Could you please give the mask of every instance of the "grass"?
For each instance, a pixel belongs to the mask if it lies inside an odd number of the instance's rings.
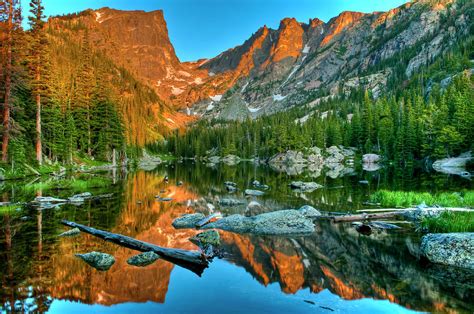
[[[379,203],[383,207],[411,207],[420,204],[424,202],[429,206],[437,205],[447,207],[474,207],[474,191],[464,191],[459,193],[447,192],[435,194],[424,192],[414,192],[396,191],[380,190],[371,195],[370,201],[374,203]]]
[[[474,232],[474,213],[470,212],[444,212],[438,217],[423,218],[422,223],[422,227],[426,228],[430,232],[438,233],[461,232]]]
[[[6,214],[14,212],[19,208],[21,208],[21,205],[15,204],[10,204],[12,205],[0,206],[0,214]]]
[[[47,182],[43,182],[32,184],[25,186],[26,189],[31,191],[44,190],[71,190],[84,191],[88,189],[95,188],[102,188],[110,186],[111,182],[107,178],[99,177],[92,177],[90,178],[79,178],[56,180]]]

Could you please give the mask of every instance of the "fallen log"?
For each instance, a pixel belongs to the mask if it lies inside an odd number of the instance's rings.
[[[340,216],[331,217],[330,219],[334,222],[346,222],[363,221],[372,219],[391,218],[395,217],[401,214],[399,213],[401,212],[384,212],[386,213],[363,214]]]
[[[82,231],[102,239],[124,247],[143,252],[153,252],[157,254],[163,259],[190,270],[200,276],[208,265],[208,261],[205,255],[198,251],[194,251],[171,248],[165,248],[149,243],[137,240],[130,237],[110,232],[97,229],[66,220],[62,220],[61,223],[72,228],[77,228]]]

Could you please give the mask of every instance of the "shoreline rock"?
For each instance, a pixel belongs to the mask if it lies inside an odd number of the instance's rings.
[[[421,249],[421,255],[428,260],[433,263],[459,267],[474,270],[474,233],[467,233],[462,233],[428,234],[423,236],[420,249]]]

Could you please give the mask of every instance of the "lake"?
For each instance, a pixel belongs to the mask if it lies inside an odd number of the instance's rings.
[[[430,312],[472,313],[474,292],[474,274],[468,271],[421,263],[416,257],[420,236],[411,225],[401,224],[402,228],[394,231],[373,233],[369,236],[360,234],[349,224],[335,224],[328,221],[316,222],[316,232],[304,237],[253,236],[220,231],[222,257],[214,259],[201,276],[162,259],[144,268],[127,265],[126,260],[138,252],[83,234],[73,238],[58,238],[58,234],[67,230],[59,221],[65,219],[132,237],[161,246],[194,250],[198,248],[187,239],[200,231],[185,229],[175,230],[170,223],[184,213],[220,211],[225,215],[236,213],[255,215],[261,213],[247,210],[247,206],[221,207],[218,201],[222,196],[248,201],[258,201],[262,212],[310,205],[325,212],[353,211],[368,207],[369,196],[379,189],[426,191],[433,192],[473,189],[472,182],[464,178],[415,170],[402,172],[391,169],[368,172],[358,169],[351,173],[308,172],[303,169],[276,169],[245,163],[235,166],[208,166],[187,161],[162,165],[152,171],[145,171],[91,174],[109,182],[106,186],[86,189],[94,195],[113,193],[111,198],[93,199],[81,204],[67,204],[60,207],[40,210],[29,206],[1,214],[0,247],[0,309],[4,312],[98,313],[107,312],[250,313],[385,313]],[[24,182],[4,182],[1,187],[2,201],[29,202],[37,195],[63,197],[86,191],[57,188],[49,189],[32,179]],[[89,266],[73,254],[97,251],[112,254],[117,261],[108,272],[100,272]],[[314,181],[325,187],[310,193],[295,192],[287,185],[293,180]],[[244,197],[243,190],[251,187],[255,179],[271,188],[261,197]],[[224,185],[225,180],[235,182],[240,190],[230,195]],[[170,202],[157,201],[156,194],[172,198]]]

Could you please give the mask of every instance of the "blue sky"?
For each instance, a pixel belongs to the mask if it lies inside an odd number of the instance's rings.
[[[127,10],[143,10],[148,11],[162,9],[165,15],[171,41],[180,60],[185,61],[196,60],[200,58],[207,58],[215,56],[223,51],[242,43],[259,28],[264,25],[273,28],[277,28],[281,19],[287,17],[295,17],[300,23],[316,17],[326,21],[346,10],[366,12],[383,11],[396,7],[409,0],[132,0],[43,0],[46,16],[76,12],[89,8],[96,9],[106,6],[113,8]],[[22,0],[23,9],[26,14],[29,1]]]

